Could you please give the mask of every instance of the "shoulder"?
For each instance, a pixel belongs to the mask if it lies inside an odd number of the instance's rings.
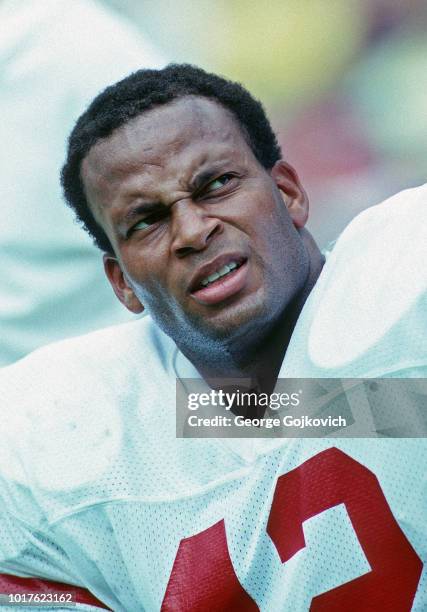
[[[327,261],[318,283],[318,288],[333,286],[335,291],[346,292],[350,290],[352,299],[356,298],[355,291],[360,292],[355,304],[362,305],[360,300],[374,300],[378,307],[382,302],[381,295],[392,297],[398,301],[407,301],[425,291],[427,279],[421,263],[427,255],[427,185],[417,188],[405,190],[359,214],[342,233]]]
[[[170,377],[171,361],[175,344],[159,330],[148,316],[142,319],[96,331],[85,335],[61,341],[42,347],[19,361],[0,370],[0,391],[3,407],[22,427],[26,423],[28,427],[67,420],[84,422],[98,411],[107,414],[117,410],[118,399],[137,392],[140,386],[148,390]],[[0,427],[9,427],[11,423],[5,422]]]
[[[155,325],[148,316],[142,319],[43,347],[16,363],[0,370],[0,391],[3,413],[8,415],[0,424],[2,443],[0,450],[0,478],[40,491],[61,490],[80,486],[84,483],[94,481],[111,466],[128,438],[138,426],[139,440],[145,435],[146,425],[158,403],[159,389],[175,388],[175,380],[169,370],[175,346]],[[143,421],[144,410],[148,414]]]
[[[425,237],[427,230],[425,226],[427,219],[427,184],[419,187],[404,190],[380,203],[367,209],[361,213],[348,225],[339,238],[334,249],[335,257],[350,254],[347,250],[352,241],[357,240],[360,248],[360,242],[371,242],[395,238],[398,242],[397,246],[408,242],[412,242],[411,253],[416,252],[420,248],[424,247],[424,243],[417,240],[418,238]]]
[[[427,347],[424,333],[427,314],[427,277],[424,263],[427,259],[427,186],[404,191],[358,215],[343,232],[328,258],[321,275],[304,308],[293,337],[289,352],[289,361],[293,350],[299,356],[295,364],[306,364],[302,371],[314,376],[373,376],[410,375],[427,367]]]
[[[169,356],[175,345],[153,322],[149,316],[126,323],[112,326],[83,335],[52,343],[41,347],[15,363],[0,370],[0,382],[2,389],[12,387],[18,392],[23,386],[16,383],[28,376],[25,389],[34,391],[37,386],[37,381],[41,381],[46,391],[66,382],[70,378],[77,376],[80,382],[86,378],[94,381],[98,378],[110,377],[113,368],[116,372],[126,372],[136,366],[141,375],[154,364],[163,369],[167,368]],[[44,385],[49,380],[49,385]]]

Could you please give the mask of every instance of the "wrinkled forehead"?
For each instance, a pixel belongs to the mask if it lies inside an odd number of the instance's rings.
[[[113,132],[109,137],[99,140],[91,149],[82,163],[82,175],[85,183],[96,177],[97,182],[102,178],[110,183],[116,180],[122,180],[124,176],[143,165],[163,166],[180,153],[190,148],[194,158],[207,153],[214,147],[227,149],[232,153],[237,153],[248,147],[243,131],[235,117],[224,107],[211,99],[192,96],[186,96],[165,105],[153,108],[134,118]]]

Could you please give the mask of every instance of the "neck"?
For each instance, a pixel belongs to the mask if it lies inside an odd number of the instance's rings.
[[[248,333],[237,337],[226,344],[222,343],[209,346],[209,350],[197,351],[190,350],[184,346],[178,347],[195,366],[206,381],[214,387],[214,379],[220,379],[243,378],[249,381],[250,387],[261,392],[271,393],[275,386],[280,369],[294,329],[303,307],[320,274],[325,260],[310,235],[307,231],[303,238],[310,257],[310,265],[308,275],[302,288],[292,302],[286,305],[279,318],[273,324],[269,324],[264,330],[256,329],[256,336]]]

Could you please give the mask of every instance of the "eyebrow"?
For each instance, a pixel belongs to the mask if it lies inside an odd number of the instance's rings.
[[[142,214],[150,213],[156,211],[160,208],[165,208],[165,205],[159,202],[143,202],[129,209],[122,218],[122,223],[128,223],[134,220],[134,219]]]
[[[120,226],[125,226],[141,215],[151,213],[168,207],[166,205],[160,202],[142,202],[134,206],[132,206],[123,216],[120,221]],[[196,172],[189,182],[189,189],[193,191],[197,191],[207,183],[216,177],[220,171],[224,171],[224,162],[220,161],[206,169]]]
[[[224,162],[220,161],[206,169],[200,171],[195,174],[190,181],[189,185],[191,189],[196,190],[196,191],[202,187],[217,176],[219,172],[224,171]]]

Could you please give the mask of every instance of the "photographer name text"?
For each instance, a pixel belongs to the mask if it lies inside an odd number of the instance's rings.
[[[239,427],[254,428],[252,427],[269,429],[285,427],[302,429],[307,428],[328,427],[332,428],[347,427],[347,422],[345,418],[341,416],[335,417],[330,416],[326,417],[310,417],[306,415],[295,417],[291,415],[287,415],[281,418],[277,417],[255,418],[248,418],[238,415],[232,417],[220,415],[216,415],[211,417],[200,417],[194,414],[189,416],[187,422],[190,427],[230,427],[234,426]]]

